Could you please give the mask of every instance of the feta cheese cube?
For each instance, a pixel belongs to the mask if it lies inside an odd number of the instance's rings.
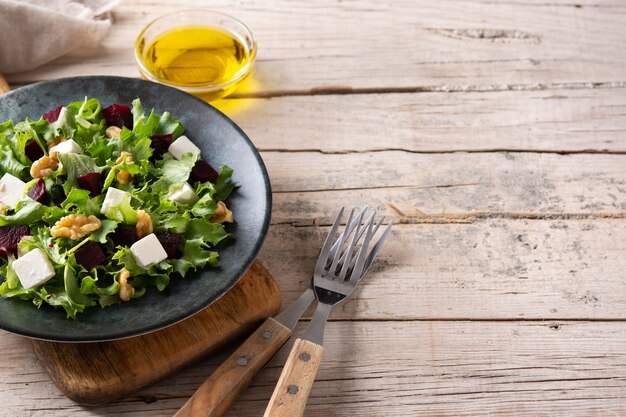
[[[130,197],[130,194],[122,190],[112,187],[108,187],[107,192],[101,208],[101,213],[106,216],[108,214],[111,207],[116,205],[123,201],[126,198]]]
[[[184,135],[183,135],[178,138],[169,146],[168,150],[172,155],[177,160],[181,159],[182,155],[186,153],[191,152],[200,155],[202,151],[194,144]]]
[[[53,266],[45,254],[39,249],[33,249],[13,262],[12,267],[22,285],[26,289],[30,289],[42,285],[55,275],[54,267]]]
[[[188,183],[184,183],[181,187],[177,188],[168,195],[168,199],[183,204],[194,204],[198,200],[198,196],[195,193],[194,189]]]
[[[49,149],[49,153],[56,152],[61,154],[68,153],[73,153],[82,154],[82,150],[80,146],[72,139],[68,139]]]
[[[167,253],[154,233],[151,233],[133,244],[130,249],[138,265],[144,269],[148,269],[151,265],[159,263],[167,258]]]
[[[0,202],[8,206],[13,209],[17,204],[23,197],[24,193],[24,188],[26,184],[18,178],[6,172],[0,180]]]

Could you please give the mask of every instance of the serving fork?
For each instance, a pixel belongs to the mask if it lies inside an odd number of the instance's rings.
[[[342,299],[351,293],[358,281],[369,268],[381,247],[391,227],[390,223],[371,250],[367,252],[367,247],[373,236],[382,224],[383,217],[374,225],[374,214],[370,215],[365,224],[361,224],[367,209],[363,208],[355,217],[353,208],[346,224],[345,230],[335,239],[344,209],[340,210],[326,239],[317,262],[311,285],[287,308],[275,317],[269,318],[230,355],[201,385],[193,395],[176,413],[174,417],[221,417],[259,371],[288,340],[301,316],[316,298],[316,294],[319,288],[326,288],[324,282],[319,280],[330,276],[330,271],[344,271],[337,276],[352,278],[336,291],[343,291],[344,295]],[[325,320],[331,307],[318,307],[314,316],[317,339],[321,345]],[[358,254],[354,255],[352,251],[357,243],[365,233],[365,239]],[[352,235],[351,244],[346,248],[342,247]],[[325,300],[326,295],[317,295]],[[321,360],[321,350],[317,359]],[[311,385],[315,375],[312,375]],[[338,281],[335,285],[341,285]]]
[[[382,223],[382,218],[375,224],[375,212],[371,214],[365,222],[361,224],[364,212],[358,214],[355,221],[356,227],[354,233],[350,238],[354,209],[349,216],[347,230],[339,236],[338,240],[333,243],[343,212],[343,208],[338,214],[324,245],[316,265],[313,280],[313,287],[318,304],[310,324],[301,338],[296,339],[264,415],[266,417],[297,417],[303,415],[307,400],[322,359],[324,330],[331,309],[351,295],[358,283],[362,279],[381,247],[391,228],[391,222],[386,228],[379,239],[370,251],[369,247],[375,233]],[[365,236],[361,245],[357,250],[356,245],[364,233]],[[346,250],[340,250],[349,241]],[[331,253],[334,246],[339,249]]]

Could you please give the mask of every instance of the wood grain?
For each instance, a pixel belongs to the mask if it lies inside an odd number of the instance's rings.
[[[309,395],[312,388],[318,370],[321,363],[324,350],[323,346],[317,344],[309,341],[298,338],[294,343],[264,414],[264,417],[301,417],[304,413]]]
[[[577,322],[542,320],[518,322],[471,321],[385,322],[329,322],[326,329],[324,358],[310,396],[305,416],[309,417],[452,416],[566,416],[581,417],[626,414],[626,380],[624,342],[626,322]],[[5,373],[2,416],[127,416],[146,415],[158,417],[171,416],[193,393],[199,384],[224,358],[209,358],[146,389],[123,402],[99,407],[77,407],[55,389],[28,350],[28,342],[8,333],[3,340],[3,352],[11,352],[11,360],[1,362]],[[226,416],[260,417],[289,352],[287,345],[261,373]],[[307,324],[303,324],[294,333],[301,334]]]
[[[388,207],[388,213],[401,222],[445,222],[445,214],[459,214],[481,217],[500,216],[521,217],[525,214],[548,217],[567,218],[568,213],[572,216],[622,217],[626,209],[626,166],[623,155],[586,154],[566,155],[539,153],[477,153],[423,154],[400,151],[385,151],[369,153],[333,154],[305,151],[301,152],[264,152],[263,157],[272,180],[273,190],[278,200],[277,209],[272,215],[275,223],[330,224],[337,204],[369,204],[383,209],[390,203],[397,208]]]
[[[595,83],[625,83],[626,50],[622,47],[626,6],[618,1],[580,2],[561,1],[477,2],[472,1],[400,0],[391,2],[318,0],[314,2],[283,0],[272,2],[257,0],[243,2],[192,0],[185,3],[186,8],[205,7],[235,15],[250,27],[259,44],[256,78],[257,82],[249,90],[274,94],[334,91],[349,92],[355,89],[410,90],[433,89],[469,91],[477,89],[510,90],[558,85],[579,87]],[[72,75],[93,75],[102,74],[139,76],[133,58],[133,42],[143,26],[160,15],[180,9],[178,2],[143,0],[123,2],[114,12],[115,24],[101,48],[90,47],[35,70],[10,76],[9,82],[23,83]]]
[[[626,270],[626,220],[605,219],[583,220],[521,220],[495,219],[466,224],[438,224],[396,225],[371,270],[348,301],[333,310],[330,320],[494,320],[565,319],[626,320],[626,283],[622,271]],[[322,244],[328,227],[283,225],[273,227],[261,257],[274,276],[291,278],[280,281],[284,304],[293,301],[307,286],[317,258],[317,248]]]
[[[623,366],[624,354],[621,340],[624,323],[512,322],[393,322],[357,323],[341,322],[329,323],[325,336],[324,358],[307,404],[306,416],[384,416],[401,417],[422,415],[433,416],[467,416],[488,415],[509,416],[530,415],[534,416],[567,415],[577,416],[626,414],[626,405],[623,394],[626,389],[626,372]],[[259,376],[257,382],[233,408],[231,416],[259,416],[258,403],[263,401],[268,384],[278,376],[287,352],[283,352],[271,368]]]
[[[280,292],[274,281],[258,260],[236,286],[208,307],[188,319],[158,331],[131,338],[99,343],[62,343],[33,340],[32,345],[37,358],[59,389],[72,400],[81,404],[98,404],[112,401],[129,395],[135,391],[181,369],[185,366],[223,347],[233,340],[247,333],[256,323],[278,312],[280,305]]]
[[[268,318],[265,322],[258,327],[248,339],[243,343],[207,378],[193,395],[176,413],[174,417],[218,417],[224,415],[234,402],[249,384],[252,379],[260,370],[288,340],[292,333],[290,329],[272,318]]]
[[[401,150],[416,153],[455,152],[492,152],[500,150],[567,153],[578,152],[626,152],[626,88],[588,88],[582,89],[550,89],[534,91],[471,92],[455,94],[444,93],[360,94],[274,97],[270,99],[235,99],[223,100],[217,104],[239,124],[262,151],[301,152],[305,149],[327,153],[375,152],[389,150]],[[335,108],[340,108],[341,112],[330,112]]]

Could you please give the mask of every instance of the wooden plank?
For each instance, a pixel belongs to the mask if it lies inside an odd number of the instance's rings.
[[[381,276],[372,275],[351,301],[334,318],[387,319],[398,314],[407,319],[474,318],[625,318],[622,275],[625,205],[623,155],[469,154],[459,153],[426,155],[401,152],[331,155],[308,153],[271,152],[264,154],[276,190],[271,233],[262,255],[273,275],[279,277],[285,304],[294,299],[306,286],[327,229],[316,226],[330,224],[338,206],[370,204],[403,225],[396,228],[382,255]]]
[[[626,281],[622,278],[626,266],[626,220],[597,219],[592,220],[545,221],[525,220],[482,220],[472,224],[445,224],[399,225],[394,228],[371,271],[349,300],[333,311],[331,320],[378,320],[401,319],[407,320],[470,319],[605,319],[626,320]],[[291,302],[308,286],[318,254],[328,228],[274,225],[261,254],[261,259],[280,284],[284,306]]]
[[[626,157],[622,155],[587,154],[563,155],[544,153],[469,153],[423,154],[400,151],[382,151],[369,153],[327,154],[319,152],[263,152],[262,156],[267,166],[277,201],[284,201],[284,210],[280,205],[274,215],[274,222],[329,222],[337,208],[342,205],[370,204],[377,207],[389,207],[398,220],[411,222],[449,217],[475,215],[484,217],[510,215],[514,217],[532,217],[542,214],[548,217],[588,216],[623,217],[626,209]],[[312,200],[319,202],[328,201],[317,208]]]
[[[505,3],[458,1],[448,3],[435,0],[401,0],[390,2],[320,0],[315,2],[283,0],[269,3],[263,0],[240,2],[234,8],[232,2],[222,0],[210,3],[211,9],[233,14],[248,24],[257,38],[259,47],[256,81],[247,90],[276,94],[287,92],[309,93],[321,89],[336,90],[378,88],[433,88],[445,90],[497,90],[537,88],[548,85],[560,85],[565,88],[590,86],[594,83],[625,83],[626,50],[622,47],[626,20],[626,7],[619,1],[587,2],[511,2]],[[9,82],[24,83],[64,76],[106,74],[138,76],[132,51],[134,40],[142,27],[156,17],[179,9],[179,5],[144,0],[121,3],[114,11],[115,24],[100,48],[92,45],[33,71],[10,75]],[[204,0],[194,0],[185,3],[188,8],[208,6]]]
[[[542,416],[555,415],[580,416],[626,414],[626,371],[624,350],[626,323],[588,322],[394,322],[330,322],[326,331],[324,359],[308,404],[306,416],[383,416],[440,415],[470,416],[481,415],[509,416],[526,415]],[[0,389],[3,394],[3,415],[56,416],[136,415],[169,416],[181,405],[218,363],[219,359],[205,361],[151,387],[131,399],[108,406],[93,408],[78,407],[60,395],[35,361],[26,340],[2,332],[4,356]],[[267,367],[229,413],[228,417],[261,415],[288,353],[287,346]]]
[[[503,150],[565,152],[626,152],[626,88],[601,89],[592,90],[559,90],[488,92],[455,94],[425,93],[312,96],[290,96],[267,99],[232,99],[219,101],[217,106],[239,124],[261,150],[316,150],[328,153],[379,151],[393,149],[417,152],[482,151]]]

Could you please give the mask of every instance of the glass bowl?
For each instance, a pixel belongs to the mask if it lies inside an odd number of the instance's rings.
[[[199,9],[179,11],[164,15],[154,20],[144,27],[136,39],[134,56],[143,78],[177,88],[197,96],[207,101],[217,100],[233,92],[238,86],[251,72],[256,55],[257,45],[249,28],[240,21],[228,15],[210,10]],[[236,57],[242,52],[246,58],[242,65],[234,71],[230,70],[221,75],[220,81],[197,81],[182,79],[172,80],[162,74],[154,73],[146,59],[155,56],[154,50],[149,50],[156,40],[163,39],[164,35],[173,34],[178,31],[188,31],[194,29],[208,29],[223,33],[235,39],[235,48],[242,47],[243,51],[237,51]],[[182,42],[171,47],[167,52],[173,54],[188,51],[187,46],[191,42],[197,43],[194,36],[179,37]],[[199,75],[203,70],[207,74],[215,72],[215,65],[208,67],[208,61],[201,63],[192,69]],[[212,53],[216,54],[215,49],[203,48],[193,50],[197,53],[208,54],[204,57],[210,60]],[[215,60],[221,59],[215,54]]]

